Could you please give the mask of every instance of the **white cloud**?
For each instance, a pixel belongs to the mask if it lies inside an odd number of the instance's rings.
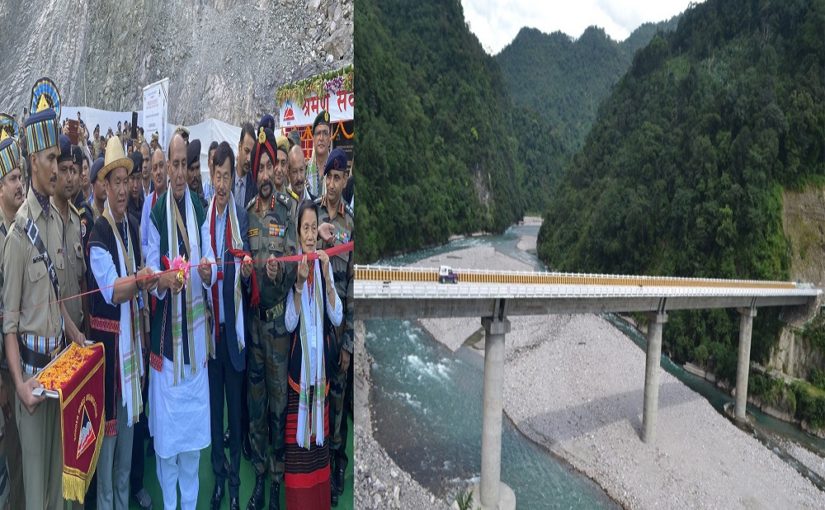
[[[691,0],[578,0],[574,2],[531,0],[461,0],[466,21],[489,53],[494,54],[510,43],[522,27],[532,27],[546,33],[560,31],[577,39],[588,26],[595,25],[604,29],[609,36],[618,41],[624,40],[636,28],[644,22],[656,22],[668,19],[686,9]]]

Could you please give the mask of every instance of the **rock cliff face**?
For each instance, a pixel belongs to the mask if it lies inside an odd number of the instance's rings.
[[[822,288],[825,277],[825,189],[817,186],[812,186],[802,191],[784,191],[783,196],[783,230],[790,244],[791,262],[791,280],[809,283]],[[782,330],[777,344],[772,350],[767,366],[792,377],[807,379],[812,368],[825,369],[825,353],[799,334],[799,329],[816,313],[814,308],[807,313],[787,314],[784,318],[789,325]]]
[[[237,0],[199,0],[191,2],[148,0],[37,0],[30,2],[0,1],[0,110],[20,114],[29,101],[30,88],[36,79],[47,74],[59,85],[64,104],[114,110],[134,110],[142,108],[142,87],[165,77],[170,77],[169,119],[174,123],[193,124],[211,116],[235,124],[274,111],[276,87],[352,63],[353,0]]]

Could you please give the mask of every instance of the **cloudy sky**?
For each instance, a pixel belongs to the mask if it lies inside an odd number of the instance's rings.
[[[588,26],[595,25],[603,28],[609,36],[618,41],[625,39],[632,31],[644,22],[656,22],[668,19],[686,9],[691,0],[578,0],[570,1],[548,0],[461,0],[467,22],[488,53],[496,54],[513,39],[521,28],[525,26],[536,28],[546,33],[561,31],[575,38],[579,37]]]

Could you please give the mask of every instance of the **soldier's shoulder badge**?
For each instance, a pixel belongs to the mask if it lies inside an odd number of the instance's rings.
[[[277,194],[276,192],[277,200],[280,202],[284,205],[288,207],[290,206],[290,201],[288,196],[282,193],[278,192]]]
[[[87,229],[87,223],[88,223],[86,219],[81,219],[80,224],[81,239],[86,237]]]

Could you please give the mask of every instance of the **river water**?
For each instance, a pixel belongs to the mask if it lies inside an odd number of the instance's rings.
[[[482,360],[466,345],[454,353],[438,342],[413,320],[365,320],[367,350],[373,359],[371,370],[374,436],[390,454],[398,465],[435,494],[451,500],[454,493],[479,477],[482,410]],[[502,480],[514,490],[519,508],[617,508],[602,489],[567,463],[522,435],[505,416],[503,426],[502,449]],[[537,235],[539,226],[514,226],[501,235],[460,239],[441,246],[383,260],[379,264],[405,265],[436,255],[475,246],[490,246],[504,254],[526,263],[538,270],[546,270],[535,255],[518,249],[516,245],[521,235]],[[663,357],[663,367],[707,399],[720,411],[732,398],[710,384],[692,375]],[[755,411],[758,429],[767,429],[768,435],[780,435],[817,449],[818,442],[792,426]],[[607,319],[642,347],[644,339],[637,331],[616,317],[608,314]],[[781,455],[769,439],[760,438]]]

